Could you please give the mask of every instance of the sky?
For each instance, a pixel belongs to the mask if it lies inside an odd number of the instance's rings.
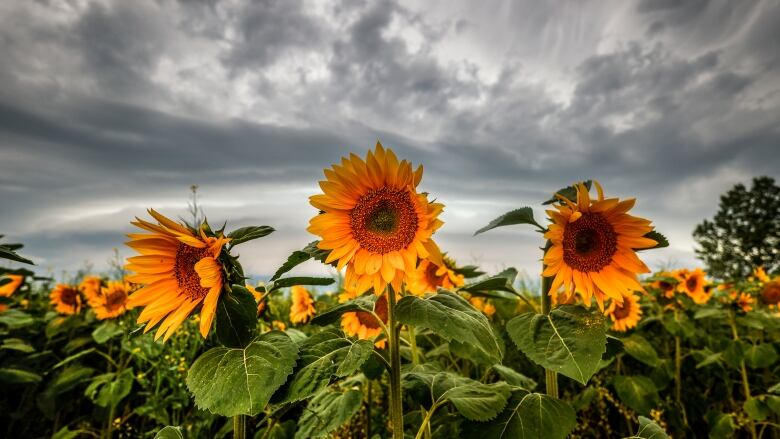
[[[473,236],[473,232],[506,211],[531,205],[540,221],[545,215],[540,203],[559,188],[584,179],[597,178],[610,196],[638,198],[633,213],[650,219],[670,239],[671,247],[642,254],[650,266],[697,266],[691,234],[696,224],[716,213],[720,193],[760,175],[780,176],[780,1],[621,1],[364,1],[358,0],[166,1],[5,0],[0,7],[0,234],[27,247],[21,252],[36,261],[38,272],[58,275],[89,265],[96,271],[106,268],[114,248],[129,257],[124,234],[132,231],[129,221],[151,207],[173,217],[186,215],[190,184],[199,184],[200,201],[211,224],[228,223],[228,230],[248,225],[271,225],[277,232],[237,248],[246,271],[260,277],[271,273],[294,251],[316,238],[304,230],[315,211],[307,197],[317,193],[322,170],[352,151],[362,155],[378,141],[426,170],[420,188],[445,205],[444,226],[434,235],[440,246],[461,264],[478,264],[491,273],[513,265],[530,276],[539,275],[541,236],[519,225]],[[311,261],[297,269],[302,275],[326,271]]]

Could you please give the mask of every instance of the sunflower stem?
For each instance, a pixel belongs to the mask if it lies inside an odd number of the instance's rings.
[[[410,344],[412,360],[412,364],[415,365],[419,364],[419,355],[416,341],[416,337],[415,332],[413,327],[408,325],[407,327]]]
[[[237,415],[233,417],[233,439],[246,439],[246,415]]]
[[[552,307],[550,292],[550,290],[553,278],[542,276],[541,289],[541,306],[542,314],[549,315]],[[546,393],[553,398],[558,398],[558,385],[557,372],[545,368]]]
[[[388,336],[390,360],[390,410],[393,439],[403,439],[404,435],[403,424],[403,412],[401,390],[399,329],[396,319],[395,311],[396,301],[395,292],[392,287],[388,285],[385,292],[388,296]]]
[[[752,397],[750,389],[748,376],[744,359],[740,360],[740,366],[741,378],[745,400],[746,401],[750,400]],[[734,342],[739,342],[739,336],[736,324],[735,315],[733,311],[729,311],[729,321],[731,328]],[[755,425],[752,419],[749,419],[748,428],[749,426],[751,437],[754,439],[758,437]]]

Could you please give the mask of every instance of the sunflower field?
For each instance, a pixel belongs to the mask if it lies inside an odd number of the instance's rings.
[[[75,272],[56,280],[37,274],[21,244],[0,243],[0,258],[8,261],[0,272],[0,435],[10,438],[363,438],[730,438],[780,438],[780,274],[756,265],[749,276],[716,279],[700,268],[672,267],[653,273],[643,260],[646,253],[669,244],[650,220],[630,214],[637,200],[612,198],[597,181],[565,182],[537,209],[518,207],[475,231],[475,235],[506,226],[538,239],[538,247],[517,250],[539,253],[539,280],[522,277],[512,267],[496,274],[455,261],[435,243],[445,202],[419,189],[424,171],[378,144],[363,157],[353,154],[325,169],[320,192],[310,197],[312,242],[293,252],[271,277],[259,283],[244,274],[237,246],[259,245],[274,229],[268,225],[219,230],[205,221],[175,221],[151,208],[145,218],[135,218],[126,245],[135,255],[115,262],[108,273]],[[296,267],[312,259],[329,266],[334,277],[297,276]]]

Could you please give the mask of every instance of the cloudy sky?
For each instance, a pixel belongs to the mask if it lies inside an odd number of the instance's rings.
[[[530,204],[541,218],[539,203],[555,190],[574,181],[597,177],[611,195],[639,198],[634,213],[653,219],[658,230],[670,236],[671,248],[646,254],[651,264],[695,264],[691,231],[701,219],[715,214],[719,193],[756,175],[780,176],[780,2],[772,1],[456,1],[269,0],[265,1],[155,1],[5,0],[0,5],[0,233],[27,244],[24,254],[38,262],[40,272],[74,270],[89,262],[104,269],[114,247],[121,247],[131,219],[151,206],[173,217],[185,214],[189,185],[200,184],[201,201],[212,224],[228,220],[229,228],[261,223],[277,228],[277,232],[240,249],[246,270],[259,276],[273,271],[290,253],[314,239],[304,229],[315,210],[307,204],[325,167],[351,151],[363,154],[377,139],[426,169],[421,187],[447,206],[437,241],[462,263],[478,263],[491,271],[514,265],[533,275],[538,274],[540,236],[518,227],[472,237],[472,232],[506,210]],[[311,273],[322,269],[314,264],[300,268]]]

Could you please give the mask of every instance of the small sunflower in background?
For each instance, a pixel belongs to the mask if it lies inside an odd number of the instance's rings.
[[[768,276],[763,267],[759,267],[754,270],[754,276],[762,283],[767,283],[771,281],[770,277]]]
[[[729,296],[733,304],[743,312],[747,313],[753,309],[753,305],[755,301],[753,297],[748,294],[744,292],[730,291]]]
[[[671,272],[664,271],[656,274],[655,277],[662,278],[652,282],[651,287],[661,292],[664,297],[668,299],[672,299],[677,289],[677,283],[672,281],[672,279],[676,279],[675,274]]]
[[[67,315],[71,315],[79,313],[81,309],[82,303],[81,295],[76,287],[65,284],[57,284],[50,294],[50,303],[55,306],[55,310],[59,313]]]
[[[780,279],[776,278],[775,279],[767,282],[762,286],[760,294],[762,302],[770,308],[772,308],[775,310],[780,310]]]
[[[266,308],[266,301],[263,293],[257,291],[257,287],[252,286],[247,284],[245,286],[248,291],[252,294],[257,304],[257,316],[260,317],[264,312]],[[258,287],[262,286],[261,283]]]
[[[552,222],[544,236],[551,244],[545,253],[543,277],[554,277],[550,290],[555,293],[563,285],[565,293],[571,296],[578,292],[586,306],[590,306],[591,298],[595,298],[599,308],[603,311],[605,301],[610,299],[620,304],[628,294],[634,291],[644,291],[637,278],[638,274],[651,272],[636,254],[636,250],[655,247],[658,243],[654,240],[643,236],[654,230],[651,221],[627,214],[635,203],[635,199],[604,198],[603,190],[599,183],[594,181],[598,195],[596,200],[591,199],[587,186],[582,183],[576,185],[576,201],[557,194],[559,202],[554,204],[555,210],[546,210]]]
[[[128,295],[131,289],[128,283],[121,281],[109,281],[105,286],[101,287],[100,293],[93,297],[88,299],[88,303],[92,308],[98,320],[102,320],[115,318],[125,313],[128,309]]]
[[[427,193],[418,193],[417,188],[422,178],[423,167],[412,168],[411,163],[405,160],[399,161],[393,151],[377,143],[374,150],[368,152],[365,160],[353,154],[324,171],[326,179],[320,182],[323,193],[310,197],[310,204],[321,211],[313,217],[307,230],[321,238],[318,247],[330,252],[324,263],[336,262],[338,270],[346,267],[345,284],[360,294],[373,287],[375,294],[382,294],[389,283],[398,292],[406,276],[416,270],[418,259],[429,259],[437,265],[442,266],[441,252],[432,238],[433,233],[443,224],[438,218],[444,205],[428,201]]]
[[[97,276],[86,276],[79,284],[78,289],[84,296],[88,302],[99,297],[103,283],[102,279]]]
[[[373,340],[383,332],[382,326],[374,315],[368,312],[362,311],[357,311],[353,312],[346,312],[341,317],[341,326],[346,335],[364,339]],[[381,295],[374,304],[374,314],[380,318],[385,325],[388,320],[388,304],[386,295]],[[355,290],[345,290],[339,297],[339,302],[343,303],[359,296]],[[382,349],[386,346],[386,338],[375,342],[376,347]]]
[[[708,283],[705,272],[700,267],[692,271],[685,269],[678,270],[676,274],[679,281],[677,288],[678,291],[687,295],[697,304],[702,304],[706,303],[710,300],[711,296],[707,287]]]
[[[454,261],[450,258],[445,256],[442,259],[443,265],[437,265],[433,262],[429,260],[422,260],[414,271],[409,276],[407,290],[412,294],[420,296],[430,292],[435,292],[440,288],[451,290],[464,285],[465,280],[464,275],[460,274],[455,271],[456,266]]]
[[[7,274],[3,275],[0,275],[0,281],[4,281],[7,280],[7,282],[0,287],[0,297],[9,297],[15,293],[22,286],[24,282],[24,276],[16,274]],[[0,312],[4,312],[8,309],[8,305],[4,304],[0,304]]]
[[[217,260],[229,239],[222,236],[207,236],[204,225],[197,231],[184,226],[150,209],[149,214],[157,220],[157,224],[137,218],[132,224],[151,233],[132,233],[127,236],[131,239],[126,244],[141,254],[130,258],[125,268],[133,273],[126,278],[131,282],[145,285],[129,297],[129,307],[145,307],[138,318],[138,323],[146,323],[145,333],[157,326],[155,339],[162,337],[165,342],[197,307],[201,305],[199,326],[202,337],[207,337],[216,313],[216,306],[225,280],[223,265]]]
[[[480,311],[489,317],[492,317],[496,311],[495,306],[486,299],[482,297],[470,296],[468,300],[472,306],[476,309]]]
[[[311,319],[315,314],[314,301],[311,293],[302,286],[296,285],[291,288],[291,305],[289,317],[291,323],[296,324],[305,323]]]
[[[633,293],[625,294],[622,304],[613,300],[604,312],[605,316],[609,316],[612,322],[611,328],[616,331],[623,332],[636,327],[642,316],[642,311],[639,302],[639,296]]]

